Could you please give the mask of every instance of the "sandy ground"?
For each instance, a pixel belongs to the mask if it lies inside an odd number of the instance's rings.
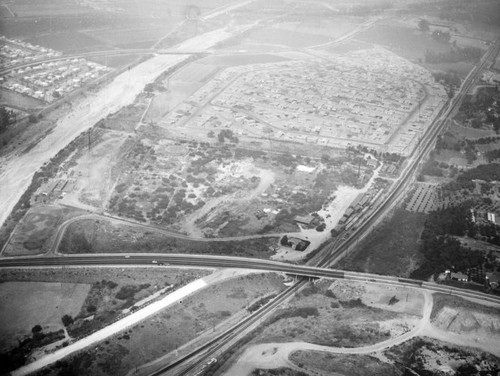
[[[28,187],[34,174],[44,163],[48,161],[54,156],[72,140],[82,132],[93,126],[97,122],[108,115],[117,111],[124,106],[131,104],[147,83],[151,82],[164,71],[188,57],[188,55],[160,55],[153,58],[119,75],[108,85],[97,93],[89,96],[74,106],[70,113],[59,120],[53,131],[29,152],[19,157],[13,158],[4,158],[0,161],[2,166],[0,173],[0,225],[4,222],[22,194]]]
[[[432,294],[424,291],[424,303],[422,311],[422,319],[420,319],[413,329],[401,335],[373,345],[354,348],[342,348],[322,346],[304,342],[276,343],[260,344],[251,346],[241,355],[238,361],[224,374],[228,376],[233,375],[249,375],[255,368],[272,369],[282,367],[287,367],[297,369],[297,366],[288,359],[292,352],[299,350],[315,350],[333,353],[348,354],[364,354],[377,353],[395,345],[402,343],[413,337],[421,335],[429,324],[430,316],[432,309]]]

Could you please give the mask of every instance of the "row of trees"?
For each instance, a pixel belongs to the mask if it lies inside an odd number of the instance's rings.
[[[466,203],[459,206],[440,210],[430,213],[421,236],[421,240],[420,251],[424,257],[424,260],[420,267],[412,273],[411,277],[425,280],[434,274],[442,272],[447,269],[453,269],[461,271],[482,265],[484,261],[484,256],[482,252],[472,250],[462,246],[455,236],[463,236],[474,233],[474,224],[471,220],[470,208],[470,204]]]
[[[12,111],[8,110],[4,107],[0,105],[0,133],[4,132],[6,130],[8,126],[16,121],[16,114]]]

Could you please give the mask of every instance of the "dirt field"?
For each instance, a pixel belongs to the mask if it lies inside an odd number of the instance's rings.
[[[0,352],[3,352],[14,346],[27,335],[31,335],[31,328],[38,324],[48,331],[54,331],[64,328],[61,319],[65,314],[74,315],[78,314],[90,289],[90,285],[73,283],[9,282],[0,283]]]
[[[171,308],[116,337],[98,346],[96,350],[90,350],[68,363],[68,369],[72,369],[79,375],[105,375],[109,376],[124,375],[135,367],[153,360],[175,350],[204,332],[209,333],[220,323],[236,313],[242,310],[259,297],[271,293],[275,293],[283,288],[282,278],[274,274],[254,274],[227,281],[208,287],[200,292],[184,300],[181,305],[176,305]],[[49,375],[58,374],[54,372]]]
[[[312,375],[319,371],[330,375],[361,376],[400,376],[403,374],[393,365],[380,361],[378,358],[366,355],[331,354],[317,351],[299,351],[291,354],[290,359],[293,362],[306,372],[310,370]]]
[[[127,139],[127,135],[122,133],[114,132],[105,132],[100,141],[92,146],[90,150],[80,150],[81,155],[76,165],[72,167],[71,172],[73,176],[78,176],[76,186],[74,190],[65,196],[62,202],[66,203],[79,202],[101,209],[105,209],[117,177],[113,169],[114,161],[118,160],[123,153],[122,148]]]
[[[13,233],[10,243],[5,249],[3,255],[8,256],[16,256],[33,255],[47,252],[52,244],[53,236],[59,224],[68,219],[83,213],[78,210],[61,207],[38,206],[31,209],[20,222]]]
[[[500,334],[498,329],[500,326],[500,307],[490,307],[482,305],[463,299],[442,294],[434,294],[434,304],[431,319],[431,325],[428,329],[427,335],[439,339],[456,343],[460,345],[466,345],[473,346],[500,356],[500,350],[497,346],[500,340]]]

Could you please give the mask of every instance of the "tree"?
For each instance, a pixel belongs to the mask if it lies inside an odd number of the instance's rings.
[[[9,111],[6,110],[5,107],[0,107],[0,132],[5,131],[10,122],[10,118]]]
[[[418,22],[418,27],[422,32],[426,32],[430,30],[429,23],[426,19],[420,19],[419,24]]]
[[[500,133],[500,117],[496,119],[493,124],[493,128],[497,135],[498,134]]]
[[[450,33],[441,31],[439,30],[434,30],[432,34],[432,38],[436,40],[441,42],[448,43],[451,37]]]
[[[287,235],[284,235],[280,242],[281,245],[286,246],[288,245],[288,239]]]
[[[66,327],[72,324],[73,324],[74,320],[70,315],[66,314],[62,317],[63,326],[64,325]]]
[[[38,333],[42,331],[42,327],[41,326],[37,324],[37,325],[34,326],[31,330],[33,334],[34,334]]]
[[[224,143],[225,139],[224,135],[221,131],[218,135],[218,140],[220,143]]]

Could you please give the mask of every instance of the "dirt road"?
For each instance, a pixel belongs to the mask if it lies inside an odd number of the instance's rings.
[[[311,350],[342,354],[368,354],[382,351],[386,349],[404,342],[411,338],[418,336],[423,332],[424,328],[428,327],[433,304],[432,294],[428,292],[424,292],[425,299],[422,314],[422,318],[416,327],[400,336],[372,345],[354,348],[341,348],[324,346],[303,342],[277,343],[271,343],[254,345],[247,349],[234,365],[224,375],[249,375],[254,368],[271,369],[282,367],[286,367],[301,370],[294,363],[289,360],[289,357],[292,352],[300,350]]]

